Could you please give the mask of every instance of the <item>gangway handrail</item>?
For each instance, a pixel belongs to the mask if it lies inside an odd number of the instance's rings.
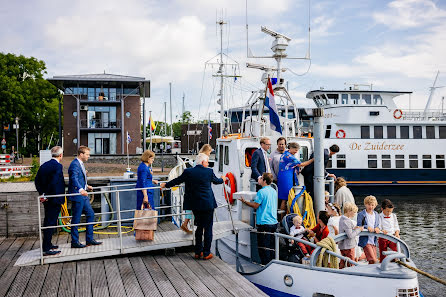
[[[160,189],[160,186],[154,186],[156,187],[152,187],[134,188],[128,189],[110,190],[106,191],[88,192],[87,191],[88,195],[95,194],[116,193],[119,192],[125,192],[141,190],[154,189]],[[41,195],[37,197],[40,198],[53,198],[65,196],[66,197],[77,196],[81,196],[81,194],[79,193],[74,193],[68,194],[70,193],[64,193],[66,194],[48,195]]]

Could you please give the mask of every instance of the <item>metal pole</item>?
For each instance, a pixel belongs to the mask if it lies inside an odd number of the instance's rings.
[[[314,121],[314,175],[313,179],[314,187],[314,204],[316,215],[321,211],[325,209],[325,196],[324,194],[325,190],[324,167],[324,158],[323,135],[323,120],[324,116],[323,109],[319,108],[313,109]]]
[[[128,164],[127,171],[130,172],[129,159],[129,146],[128,148],[129,144],[129,140],[128,142],[129,134],[127,130],[127,137],[126,141],[127,145],[127,154]]]
[[[120,201],[119,193],[117,190],[116,195],[116,201],[117,211],[117,215],[118,223],[117,221],[118,228],[118,232],[120,240],[120,249],[122,254],[123,252],[123,244],[121,228],[121,218]]]
[[[220,137],[224,136],[223,135],[224,130],[226,126],[224,119],[224,100],[223,79],[223,65],[224,67],[223,60],[223,48],[222,50],[223,42],[223,25],[226,24],[223,20],[219,20],[221,21],[217,22],[220,26],[220,55],[220,66],[219,70],[220,74]]]
[[[173,138],[173,128],[172,111],[172,103],[171,88],[172,84],[173,83],[169,82],[169,88],[170,104],[170,126],[171,124],[170,129],[170,134]]]
[[[15,156],[16,160],[18,158],[19,146],[19,139],[18,135],[19,123],[19,118],[17,117],[15,118],[16,126],[16,152]],[[15,160],[14,162],[16,162]]]
[[[38,211],[38,215],[39,229],[39,236],[40,254],[40,264],[42,265],[44,264],[43,251],[42,235],[41,216],[40,204],[40,200],[41,199],[37,198],[38,208],[37,206]]]
[[[211,127],[210,117],[210,113],[209,112],[208,121],[208,139],[207,144],[211,143],[210,142],[210,131],[209,127]]]
[[[279,238],[274,232],[275,242],[275,259],[278,260],[279,260]]]
[[[62,147],[62,131],[61,116],[62,118],[61,111],[61,98],[59,94],[59,107],[58,105],[59,109],[59,138],[58,145]]]
[[[329,180],[329,186],[330,202],[333,203],[334,203],[335,185],[334,180],[335,179],[331,178]]]
[[[149,111],[149,117],[150,125],[149,129],[150,133],[150,150],[153,151],[152,146],[152,122],[153,120],[151,115],[152,111]]]
[[[143,153],[146,149],[146,121],[145,117],[146,113],[145,104],[146,103],[145,88],[144,84],[142,85],[143,87]]]

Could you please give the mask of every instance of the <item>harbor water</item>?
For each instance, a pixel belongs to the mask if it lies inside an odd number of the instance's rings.
[[[397,216],[401,231],[401,237],[409,246],[411,252],[411,256],[418,268],[442,279],[446,279],[446,199],[446,193],[443,197],[413,196],[402,197],[394,196],[387,197],[383,196],[377,197],[378,203],[377,211],[380,212],[380,203],[383,199],[387,198],[391,200],[395,207],[394,212]],[[433,297],[446,296],[446,287],[424,276],[419,275],[420,290],[425,297]],[[359,210],[364,209],[363,198],[357,196],[356,200]]]

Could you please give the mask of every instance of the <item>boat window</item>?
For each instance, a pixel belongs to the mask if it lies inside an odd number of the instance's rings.
[[[331,130],[331,125],[327,125],[325,133],[325,138],[330,138]]]
[[[416,139],[421,139],[422,137],[422,126],[413,126],[413,138]]]
[[[253,147],[255,148],[246,148],[245,151],[245,166],[249,168],[250,166],[251,168],[251,162],[252,156],[255,150],[257,150],[257,148]]]
[[[373,104],[378,105],[382,105],[382,99],[381,95],[373,95]]]
[[[387,138],[390,139],[395,139],[396,137],[396,126],[387,126]]]
[[[371,96],[370,94],[362,94],[362,98],[364,103],[370,105],[371,105],[372,101]]]
[[[382,155],[382,168],[391,168],[391,156],[389,155]]]
[[[342,94],[342,102],[340,103],[344,104],[348,104],[348,94]]]
[[[400,126],[400,138],[403,139],[409,139],[409,126]]]
[[[426,138],[429,139],[435,139],[435,126],[426,126]]]
[[[368,155],[368,168],[377,168],[377,155]]]
[[[321,94],[321,100],[324,106],[325,105],[329,105],[329,102],[326,95],[325,94]]]
[[[382,139],[383,137],[383,126],[374,126],[374,138],[377,139]]]
[[[409,155],[409,168],[418,168],[418,156],[416,155]]]
[[[442,139],[446,139],[446,126],[439,126],[439,138]]]
[[[405,167],[404,162],[404,155],[395,155],[395,167],[398,168],[403,168]]]
[[[423,164],[423,168],[432,168],[432,166],[431,155],[423,155],[423,161],[422,159]]]
[[[445,155],[436,155],[436,168],[445,168]]]
[[[223,171],[223,145],[220,145],[218,151],[219,158],[218,159],[219,167],[218,171],[221,172]]]
[[[352,100],[352,104],[359,104],[360,98],[360,94],[352,94],[350,95]]]
[[[299,158],[300,162],[303,162],[308,160],[308,147],[306,146],[301,146],[299,152]]]
[[[369,139],[370,137],[370,127],[368,126],[361,126],[361,139]]]
[[[337,154],[337,168],[346,168],[346,155],[344,154]]]
[[[330,102],[331,102],[336,105],[338,104],[338,102],[339,94],[327,94],[327,96]]]
[[[225,165],[229,165],[229,148],[230,147],[226,146],[224,148],[224,163]]]

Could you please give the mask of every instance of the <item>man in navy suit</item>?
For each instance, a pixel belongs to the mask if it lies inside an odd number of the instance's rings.
[[[252,156],[251,163],[251,171],[252,169],[251,178],[258,182],[259,182],[259,178],[266,172],[271,173],[270,163],[268,157],[267,151],[271,148],[271,143],[270,139],[266,137],[262,137],[260,140],[260,148],[255,151]],[[259,185],[257,185],[257,191],[262,187]]]
[[[87,179],[86,170],[83,163],[87,162],[90,156],[90,149],[85,146],[80,146],[78,150],[78,156],[71,163],[68,170],[69,178],[69,183],[68,190],[69,194],[79,193],[81,195],[68,196],[72,203],[72,215],[71,224],[79,224],[83,212],[86,216],[87,223],[94,222],[94,212],[91,206],[87,191],[88,190],[92,191],[92,187],[87,184]],[[86,245],[80,244],[79,239],[78,226],[71,226],[71,239],[72,237],[71,246],[73,248],[83,248],[90,245],[98,245],[102,243],[93,239],[93,225],[86,225]]]
[[[195,218],[195,224],[197,227],[195,234],[195,258],[199,259],[202,255],[205,260],[211,259],[213,256],[210,251],[212,240],[212,236],[213,218],[214,210],[217,206],[213,192],[211,187],[211,183],[216,184],[222,184],[226,179],[224,176],[217,178],[211,169],[207,168],[209,164],[208,160],[209,158],[206,154],[200,153],[197,157],[195,167],[185,169],[182,175],[166,183],[161,184],[161,188],[168,188],[185,182],[185,192],[183,206],[184,210],[192,210]],[[204,232],[204,246],[203,243],[203,230]]]
[[[65,193],[65,185],[63,173],[63,165],[60,163],[63,157],[63,151],[60,146],[56,146],[51,149],[52,159],[44,163],[39,169],[35,178],[35,185],[39,195],[60,195]],[[65,203],[65,198],[63,195],[59,197],[40,198],[40,201],[44,204],[45,216],[43,224],[44,227],[52,226],[56,226],[58,217],[61,209],[61,204]],[[54,245],[51,242],[54,229],[55,228],[43,229],[43,243],[42,247],[44,255],[55,255],[61,252],[56,250],[59,247]]]

